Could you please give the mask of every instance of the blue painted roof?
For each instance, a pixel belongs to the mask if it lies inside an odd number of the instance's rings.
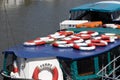
[[[79,6],[71,9],[70,11],[74,11],[85,10],[92,11],[105,12],[112,12],[120,10],[120,2],[116,1],[103,1],[101,2],[91,3]]]

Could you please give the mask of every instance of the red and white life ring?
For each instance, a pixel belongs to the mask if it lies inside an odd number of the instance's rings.
[[[113,36],[112,38],[112,36],[102,35],[101,36],[95,37],[93,39],[106,41],[107,42],[114,42],[115,40],[116,38],[117,40],[117,36]]]
[[[38,38],[34,39],[36,40],[32,40],[25,42],[24,41],[24,46],[37,46],[42,45],[48,43],[50,43],[56,40],[54,38],[46,37],[40,37]]]
[[[54,42],[52,45],[52,46],[57,47],[65,48],[66,47],[72,47],[73,45],[73,43],[67,43],[67,41],[61,41],[57,42]],[[63,42],[63,43],[62,44],[62,42]]]
[[[74,44],[73,47],[74,49],[83,50],[93,50],[97,47],[96,46],[91,44],[85,43],[80,43],[78,44]]]
[[[92,36],[96,36],[100,34],[99,33],[94,31],[81,31],[80,34],[88,34]]]
[[[106,41],[102,40],[93,39],[91,40],[85,40],[87,41],[85,42],[90,44],[91,42],[92,45],[99,46],[107,46],[108,44]]]
[[[58,32],[57,32],[53,34],[48,35],[48,37],[54,38],[55,39],[59,39],[63,38],[67,36],[69,36],[75,33],[72,31],[60,31]]]
[[[91,37],[91,35],[89,34],[82,34],[80,33],[73,35],[81,38],[84,39],[84,40],[92,38]]]
[[[37,66],[34,70],[33,73],[32,77],[33,79],[34,80],[39,80],[39,73],[40,73],[45,70],[49,70],[51,72],[52,76],[52,80],[58,80],[58,74],[59,76],[57,67],[53,67],[53,68],[46,67],[42,69],[41,68]],[[42,76],[45,77],[47,76]],[[46,75],[47,75],[47,74],[46,73]]]
[[[61,40],[68,42],[66,43],[79,43],[85,41],[81,38],[79,37],[75,37],[71,36],[70,37],[66,37]]]
[[[66,37],[65,35],[61,35],[52,34],[48,35],[48,37],[56,39],[60,39]]]
[[[114,39],[118,39],[118,38],[117,34],[113,33],[104,33],[105,36],[109,36],[109,37]]]
[[[118,24],[104,24],[103,27],[113,28],[117,28],[120,29],[120,25]]]
[[[42,45],[47,43],[45,41],[37,40],[29,40],[31,41],[24,42],[23,45],[26,46],[37,46]]]
[[[39,37],[34,40],[38,41],[36,40],[41,41],[46,41],[44,42],[49,43],[55,41],[55,39],[54,38],[46,37]]]
[[[58,31],[60,32],[55,32],[61,35],[69,36],[75,33],[72,31]]]
[[[77,43],[83,42],[84,40],[80,38],[73,38],[75,39],[71,38],[64,38],[63,40],[54,42],[52,45],[52,46],[57,47],[63,47],[61,48],[69,47],[73,47],[74,44]]]

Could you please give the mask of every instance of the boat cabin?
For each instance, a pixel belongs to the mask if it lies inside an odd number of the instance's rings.
[[[103,23],[120,23],[120,2],[116,1],[100,1],[102,2],[91,3],[76,7],[71,9],[70,12],[70,20],[82,20],[97,21],[103,21]]]

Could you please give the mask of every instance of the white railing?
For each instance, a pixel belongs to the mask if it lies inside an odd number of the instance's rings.
[[[120,80],[120,73],[119,74],[117,74],[118,70],[120,72],[120,62],[119,61],[120,61],[120,55],[118,56],[116,58],[114,57],[115,58],[104,67],[97,74],[98,76],[102,77],[102,80],[110,79],[109,80]],[[117,62],[117,65],[116,65],[116,62]],[[118,64],[119,63],[119,64]]]

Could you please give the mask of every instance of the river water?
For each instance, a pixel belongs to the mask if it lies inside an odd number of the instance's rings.
[[[97,1],[101,1],[99,0],[0,0],[0,37],[1,35],[0,42],[0,53],[6,49],[9,48],[14,45],[23,43],[23,42],[31,39],[35,39],[36,37],[45,36],[49,34],[53,33],[58,30],[59,30],[59,23],[64,20],[69,18],[69,10],[74,7],[81,5],[85,3],[92,2],[90,3]],[[3,56],[4,55],[0,54],[0,59],[1,57],[0,64],[0,71],[2,68],[2,62]]]

